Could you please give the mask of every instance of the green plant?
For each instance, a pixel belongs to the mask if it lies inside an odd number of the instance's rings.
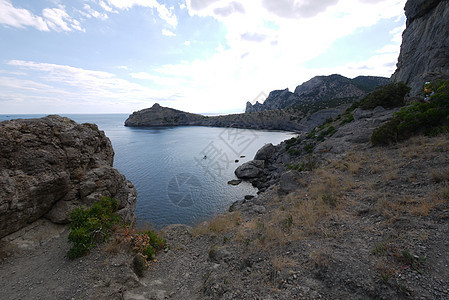
[[[407,139],[418,134],[423,134],[433,136],[443,133],[449,133],[449,81],[442,81],[435,85],[435,93],[431,98],[429,103],[414,103],[407,107],[402,108],[399,112],[395,113],[392,119],[374,131],[371,137],[372,143],[376,145],[386,145]]]
[[[166,241],[161,238],[154,232],[150,230],[140,233],[133,234],[131,237],[131,241],[133,245],[133,250],[140,254],[148,261],[152,259],[158,251],[163,250],[166,246]]]
[[[314,151],[313,150],[314,146],[312,144],[308,144],[303,147],[304,151],[305,151],[310,154]]]
[[[340,125],[342,125],[352,122],[354,119],[354,117],[352,113],[345,113],[347,114],[343,115],[343,119],[340,123]]]
[[[337,132],[337,128],[336,130],[333,126],[329,126],[326,130],[321,131],[317,138],[317,141],[323,141],[326,136],[331,136]]]
[[[420,273],[422,273],[423,272],[421,268],[426,258],[425,256],[416,256],[412,254],[407,250],[403,250],[401,254],[402,254],[401,260],[412,268]]]
[[[291,226],[292,228],[293,222],[293,216],[291,215],[290,214],[287,218],[282,221],[282,226],[286,229],[290,228]]]
[[[377,88],[372,92],[367,95],[361,100],[360,105],[361,109],[373,109],[378,106],[381,106],[387,109],[389,108],[400,107],[405,105],[404,96],[410,91],[410,87],[406,86],[402,81],[398,83],[391,83]]]
[[[120,218],[116,213],[118,206],[117,200],[112,198],[104,197],[101,200],[93,204],[90,208],[81,207],[74,209],[70,215],[71,222],[69,226],[70,228],[70,232],[68,238],[73,244],[67,255],[71,260],[86,254],[95,246],[97,242],[104,242],[109,238],[112,226],[120,222]]]

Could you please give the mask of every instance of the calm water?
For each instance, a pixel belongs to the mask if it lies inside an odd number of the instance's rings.
[[[128,114],[104,114],[102,115],[64,115],[80,123],[88,122],[97,124],[111,140],[115,153],[114,166],[135,185],[138,193],[136,212],[139,225],[147,223],[156,227],[161,227],[169,224],[180,223],[192,225],[205,220],[218,213],[226,211],[231,203],[249,194],[255,194],[256,190],[248,182],[235,186],[227,185],[228,180],[235,179],[234,171],[239,165],[252,159],[257,151],[266,143],[276,144],[292,136],[290,132],[258,131],[241,129],[201,127],[132,128],[122,126]],[[41,117],[45,115],[0,115],[0,120],[19,118]]]

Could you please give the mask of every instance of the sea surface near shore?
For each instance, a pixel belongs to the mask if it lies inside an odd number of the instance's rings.
[[[133,128],[122,126],[129,114],[60,114],[74,120],[79,123],[95,123],[111,140],[115,153],[114,166],[136,186],[138,193],[136,212],[139,227],[147,225],[158,228],[175,223],[194,225],[220,213],[225,212],[234,201],[243,199],[245,195],[255,195],[257,190],[248,183],[244,182],[237,186],[227,185],[228,180],[236,179],[233,171],[242,163],[252,160],[257,150],[267,143],[276,144],[293,136],[293,133],[273,131],[259,131],[243,129],[189,126],[181,127]],[[21,118],[39,118],[46,115],[0,115],[0,121]]]

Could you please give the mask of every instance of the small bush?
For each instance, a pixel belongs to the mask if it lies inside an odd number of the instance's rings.
[[[348,113],[343,116],[343,120],[340,123],[340,125],[342,125],[352,122],[354,119],[354,117],[352,113]]]
[[[398,83],[393,83],[377,88],[362,99],[359,106],[363,109],[373,109],[378,106],[381,106],[387,109],[396,107],[400,107],[405,105],[404,97],[410,90],[410,88],[401,82]]]
[[[71,222],[70,225],[70,232],[68,238],[70,242],[75,243],[66,255],[71,259],[73,259],[85,255],[95,246],[97,242],[104,242],[109,238],[112,226],[120,222],[120,218],[116,213],[118,206],[117,200],[112,198],[104,197],[89,208],[81,207],[74,209],[70,215]]]
[[[150,230],[140,233],[132,234],[131,239],[133,246],[133,250],[140,254],[148,261],[154,258],[155,254],[166,247],[166,241],[160,238],[157,234]]]
[[[433,136],[443,133],[449,133],[449,81],[437,83],[434,94],[431,98],[429,103],[413,103],[412,105],[403,108],[393,116],[393,119],[376,129],[373,133],[371,139],[372,143],[376,145],[386,145],[398,142],[398,141],[405,140],[417,134],[423,134]]]

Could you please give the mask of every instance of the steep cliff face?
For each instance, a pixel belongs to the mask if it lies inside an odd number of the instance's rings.
[[[449,1],[445,0],[408,0],[405,6],[405,12],[407,19],[407,26],[403,34],[401,50],[398,60],[397,69],[390,79],[395,82],[402,81],[411,87],[411,96],[416,96],[422,93],[423,84],[427,81],[433,81],[437,79],[449,79]]]
[[[115,197],[119,202],[120,208],[119,213],[126,222],[135,223],[134,212],[137,194],[133,185],[113,167],[114,152],[110,141],[105,135],[103,131],[99,131],[96,125],[90,124],[80,125],[69,119],[58,116],[49,116],[41,119],[23,119],[0,122],[0,238],[19,229],[32,222],[44,216],[54,222],[59,223],[67,223],[70,212],[77,206],[83,204],[88,206],[104,196]]]
[[[317,76],[302,84],[296,87],[293,93],[288,90],[289,89],[272,91],[262,105],[259,101],[253,105],[248,102],[246,105],[246,113],[289,108],[292,107],[309,103],[313,103],[324,102],[339,99],[352,99],[357,98],[371,91],[376,87],[387,83],[388,79],[383,77],[361,76],[352,79],[336,74],[328,76]]]

